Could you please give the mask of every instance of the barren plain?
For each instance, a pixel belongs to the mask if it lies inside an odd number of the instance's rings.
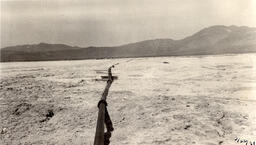
[[[93,144],[98,111],[97,104],[106,85],[105,81],[95,81],[105,74],[108,67],[116,63],[121,63],[112,70],[113,74],[118,76],[118,80],[113,82],[107,99],[109,112],[115,129],[112,135],[110,145],[157,145],[161,144],[172,145],[188,145],[192,144],[203,145],[233,145],[246,143],[236,143],[235,138],[242,140],[256,141],[256,54],[239,54],[237,55],[197,56],[185,57],[171,57],[137,58],[67,61],[22,62],[0,63],[1,69],[0,94],[0,145],[30,145],[47,144],[68,145]]]

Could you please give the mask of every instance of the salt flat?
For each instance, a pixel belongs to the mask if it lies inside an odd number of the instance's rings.
[[[197,56],[189,57],[165,57],[125,59],[91,60],[67,61],[1,63],[0,104],[0,129],[6,129],[1,135],[0,144],[78,144],[93,144],[97,117],[97,104],[107,82],[94,81],[105,73],[100,70],[105,70],[110,66],[116,63],[120,63],[111,72],[119,77],[112,85],[107,100],[109,105],[108,109],[115,129],[111,138],[111,144],[116,145],[128,144],[132,145],[167,144],[177,145],[192,144],[221,145],[240,144],[235,142],[235,138],[245,139],[256,142],[256,54],[241,54],[236,55]],[[51,111],[55,115],[49,115]]]

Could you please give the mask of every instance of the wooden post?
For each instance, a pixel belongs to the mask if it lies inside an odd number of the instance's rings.
[[[113,81],[112,73],[111,72],[111,68],[115,66],[111,66],[108,70],[108,79],[107,84],[103,93],[100,101],[98,105],[99,109],[97,123],[95,137],[94,141],[94,145],[104,145],[104,125],[105,121],[106,105],[107,105],[106,102],[107,97],[109,89]]]

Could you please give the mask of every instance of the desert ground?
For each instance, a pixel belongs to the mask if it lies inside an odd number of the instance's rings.
[[[1,69],[0,96],[0,145],[36,145],[41,144],[46,145],[83,145],[93,145],[98,111],[97,105],[107,82],[95,80],[106,74],[104,70],[116,63],[120,63],[111,71],[119,78],[113,82],[107,99],[109,112],[115,129],[110,140],[112,145],[189,145],[193,144],[200,145],[233,145],[246,144],[236,142],[234,138],[244,139],[252,142],[256,140],[256,54],[244,54],[231,55],[173,57],[137,58],[65,61],[21,62],[0,63]]]

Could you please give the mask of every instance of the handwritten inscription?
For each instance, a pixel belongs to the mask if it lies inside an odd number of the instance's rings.
[[[245,145],[256,145],[256,142],[254,141],[250,141],[246,139],[235,138],[235,141],[238,143],[245,143]]]

